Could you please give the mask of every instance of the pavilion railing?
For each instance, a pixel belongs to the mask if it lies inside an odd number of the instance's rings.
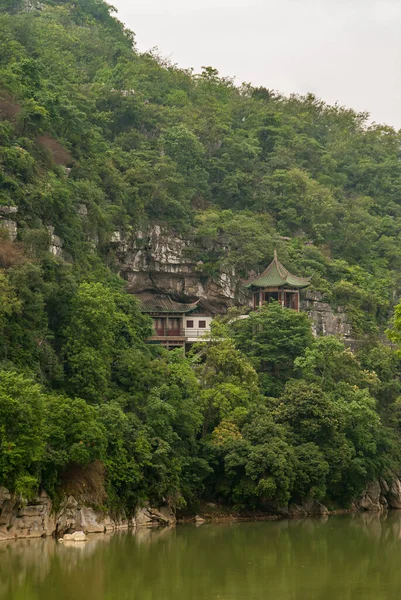
[[[206,333],[210,333],[210,327],[206,328],[196,329],[191,328],[187,328],[186,331],[186,336],[189,338],[196,338],[200,337]]]
[[[191,328],[179,328],[169,329],[161,327],[157,327],[159,328],[154,328],[154,336],[163,337],[181,337],[196,338],[200,337],[206,333],[210,333],[210,328],[203,328],[199,329]]]
[[[159,336],[160,337],[185,337],[185,329],[181,328],[168,329],[166,328],[155,328],[155,335]]]

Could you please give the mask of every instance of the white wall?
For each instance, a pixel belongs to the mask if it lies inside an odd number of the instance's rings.
[[[212,320],[212,316],[208,316],[195,314],[196,315],[188,315],[184,316],[184,323],[185,335],[189,338],[197,338],[201,336],[206,332],[210,331],[210,325]],[[199,321],[206,321],[206,327],[202,329],[199,328]],[[193,328],[187,328],[187,321],[193,321]]]

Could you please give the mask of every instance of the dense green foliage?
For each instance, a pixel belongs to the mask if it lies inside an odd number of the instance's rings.
[[[97,460],[105,466],[106,505],[130,510],[143,498],[185,506],[205,496],[248,508],[310,496],[344,502],[357,495],[368,481],[397,469],[401,410],[400,359],[395,349],[378,344],[378,332],[387,325],[400,285],[401,181],[400,134],[388,127],[366,126],[366,115],[327,105],[312,96],[287,98],[246,84],[239,88],[209,67],[198,76],[135,50],[133,34],[125,30],[105,3],[92,0],[31,2],[0,0],[0,206],[17,206],[18,240],[12,244],[4,232],[0,234],[0,483],[29,497],[41,486],[56,495],[70,466],[88,467]],[[145,344],[152,326],[113,271],[112,231],[130,232],[157,220],[192,238],[191,253],[202,276],[236,272],[238,279],[266,265],[276,246],[285,265],[313,277],[313,285],[331,304],[345,307],[361,345],[355,356],[334,338],[313,340],[308,317],[272,304],[244,320],[215,323],[211,342],[199,343],[187,359],[177,351],[166,353]],[[63,239],[65,261],[49,254],[49,226]],[[391,339],[400,342],[400,314],[397,308]]]

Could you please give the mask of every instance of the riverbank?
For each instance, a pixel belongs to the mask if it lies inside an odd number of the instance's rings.
[[[132,516],[128,516],[122,511],[118,514],[111,514],[93,504],[86,501],[79,495],[66,495],[57,507],[45,491],[29,502],[0,486],[0,541],[20,538],[25,539],[51,536],[58,537],[77,531],[87,533],[102,533],[133,528],[164,526],[180,523],[272,521],[310,517],[321,517],[350,514],[360,512],[382,513],[388,509],[401,509],[401,482],[397,476],[390,481],[381,480],[370,482],[359,498],[346,507],[336,506],[329,502],[325,504],[312,498],[308,498],[282,506],[275,502],[266,503],[265,510],[235,510],[231,507],[211,502],[200,503],[195,510],[178,511],[177,515],[169,506],[153,506],[148,503],[137,508]]]
[[[211,523],[228,522],[274,521],[285,519],[295,519],[309,517],[317,517],[343,515],[365,512],[354,504],[347,508],[336,508],[330,509],[319,503],[314,503],[309,505],[309,513],[303,505],[290,504],[288,507],[277,508],[275,512],[257,511],[237,511],[221,505],[213,503],[206,503],[200,506],[197,513],[185,514],[177,513],[177,524],[211,522]]]
[[[46,537],[60,537],[67,533],[82,531],[86,533],[103,533],[134,528],[147,527],[162,525],[171,525],[176,523],[176,517],[172,510],[166,506],[154,507],[148,504],[138,507],[133,516],[127,516],[123,511],[118,514],[112,514],[94,506],[89,506],[72,495],[66,496],[59,505],[55,506],[48,494],[44,491],[37,497],[28,502],[19,496],[13,494],[6,488],[0,486],[0,540],[24,539]]]

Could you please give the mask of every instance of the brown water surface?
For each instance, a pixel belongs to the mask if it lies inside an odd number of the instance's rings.
[[[86,544],[60,544],[51,539],[25,540],[0,543],[0,600],[374,600],[401,600],[401,510],[381,516],[368,514],[350,516],[286,521],[224,524],[182,525],[175,528],[92,536]]]

